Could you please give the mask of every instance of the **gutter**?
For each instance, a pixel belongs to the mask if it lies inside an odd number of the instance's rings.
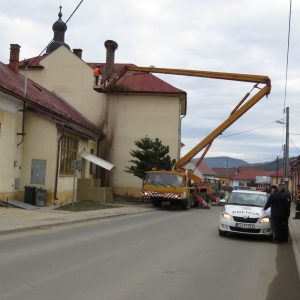
[[[56,169],[55,176],[54,193],[54,200],[58,200],[57,193],[58,182],[59,170],[59,157],[61,146],[61,142],[64,135],[64,130],[63,128],[62,135],[59,137],[58,142],[57,148],[56,161]]]

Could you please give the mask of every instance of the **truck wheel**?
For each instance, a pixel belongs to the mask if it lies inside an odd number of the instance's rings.
[[[183,210],[187,210],[191,208],[192,203],[189,197],[183,204],[182,202],[182,208]]]
[[[160,207],[161,205],[161,200],[154,199],[153,202],[153,206],[156,207]]]

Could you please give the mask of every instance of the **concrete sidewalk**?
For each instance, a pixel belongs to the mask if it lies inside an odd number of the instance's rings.
[[[28,210],[10,207],[7,208],[0,206],[0,234],[4,234],[16,232],[36,229],[67,224],[77,223],[124,215],[140,213],[154,210],[152,206],[140,204],[141,205],[123,205],[112,208],[79,212],[74,212],[54,210],[53,207],[38,208],[34,210]]]

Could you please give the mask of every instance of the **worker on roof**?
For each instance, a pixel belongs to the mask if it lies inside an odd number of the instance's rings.
[[[96,66],[94,69],[94,70],[95,86],[98,87],[99,79],[101,73],[100,71],[100,67],[101,66],[97,65]]]

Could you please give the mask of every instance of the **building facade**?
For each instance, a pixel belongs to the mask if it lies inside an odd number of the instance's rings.
[[[186,93],[165,84],[168,88],[167,92],[160,92],[164,83],[158,77],[153,84],[153,74],[143,78],[141,87],[135,88],[134,83],[123,82],[127,92],[113,91],[106,93],[98,93],[93,88],[93,71],[89,64],[85,63],[66,47],[62,46],[39,61],[39,66],[29,67],[27,71],[23,70],[23,74],[27,73],[28,77],[37,82],[61,97],[65,101],[81,112],[86,118],[101,128],[104,134],[97,142],[97,148],[95,152],[99,156],[113,163],[116,167],[110,176],[110,182],[116,194],[126,194],[139,195],[141,187],[141,180],[125,172],[125,168],[128,164],[130,159],[130,150],[134,148],[134,142],[147,135],[151,138],[159,137],[165,145],[170,146],[170,157],[177,160],[180,154],[179,150],[181,126],[181,117],[185,113]],[[147,89],[149,84],[152,89],[149,93]],[[154,87],[158,90],[153,92]]]

